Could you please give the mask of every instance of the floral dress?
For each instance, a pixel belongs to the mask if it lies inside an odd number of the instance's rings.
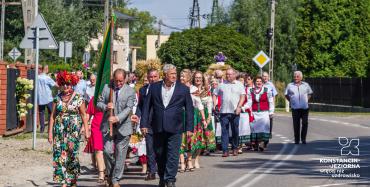
[[[54,100],[56,107],[55,111],[56,115],[53,130],[53,166],[54,170],[53,179],[56,182],[63,184],[72,185],[76,184],[78,176],[80,175],[80,165],[78,157],[80,142],[80,131],[82,124],[82,120],[79,113],[79,108],[83,103],[83,99],[79,94],[75,94],[69,103],[63,103],[59,94]]]
[[[182,135],[182,142],[180,148],[180,154],[182,154],[185,152],[191,152],[189,153],[194,154],[199,150],[204,149],[206,146],[203,129],[204,129],[204,125],[202,123],[201,115],[200,111],[205,109],[199,97],[192,94],[191,96],[192,98],[194,109],[194,127],[193,134],[191,137],[187,137],[185,131]],[[192,93],[196,92],[198,88],[192,85],[190,88],[190,92]],[[184,117],[183,122],[185,126],[186,123],[185,118],[186,120],[185,111],[183,117]]]
[[[206,128],[204,130],[204,137],[206,146],[206,150],[210,151],[214,151],[216,148],[215,129],[212,119]],[[213,103],[212,99],[210,95],[206,95],[208,96],[202,97],[201,98],[202,103],[205,107],[204,109],[205,119],[207,119],[209,115],[212,115],[212,107]]]

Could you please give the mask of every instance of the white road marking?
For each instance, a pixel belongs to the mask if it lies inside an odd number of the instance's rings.
[[[310,186],[313,187],[322,187],[337,186],[341,186],[345,185],[356,184],[369,183],[369,181],[359,181],[357,182],[342,183],[329,184],[321,185]]]
[[[241,177],[225,187],[230,187],[239,186],[241,185],[237,185],[237,184],[250,177],[254,174],[256,173],[263,168],[270,164],[275,160],[282,156],[283,152],[288,148],[288,144],[284,143],[283,142],[283,147],[279,152],[278,154],[277,154],[271,159],[267,162],[251,171]]]
[[[247,187],[252,186],[257,182],[262,179],[265,175],[269,173],[284,163],[286,159],[287,160],[290,159],[297,151],[299,146],[294,146],[294,147],[285,158],[276,164],[272,167],[271,167],[266,171],[262,173],[264,174],[259,175],[251,180],[246,184],[241,187]]]
[[[340,121],[332,120],[323,119],[314,117],[309,117],[309,120],[314,120],[326,122],[334,123],[343,125],[353,127],[357,127],[362,128],[369,129],[370,127],[361,125],[362,124],[352,123],[344,122]],[[283,115],[277,115],[275,116],[284,117],[290,117],[291,119],[291,116]]]

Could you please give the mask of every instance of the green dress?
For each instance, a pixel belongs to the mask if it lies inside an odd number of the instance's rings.
[[[55,111],[56,115],[53,130],[53,167],[54,169],[53,180],[61,184],[67,184],[68,186],[76,184],[78,176],[80,175],[80,165],[78,157],[80,141],[80,130],[82,125],[82,121],[79,112],[79,108],[83,102],[82,97],[77,93],[71,100],[67,107],[67,103],[63,103],[59,95],[53,100],[56,105],[56,109]]]

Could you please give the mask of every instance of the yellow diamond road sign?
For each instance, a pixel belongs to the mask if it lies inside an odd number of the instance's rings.
[[[253,59],[254,62],[261,68],[268,63],[271,59],[262,51],[260,51]]]

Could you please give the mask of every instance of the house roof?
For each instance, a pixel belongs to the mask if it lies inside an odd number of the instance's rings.
[[[114,10],[115,16],[116,14],[117,19],[127,20],[131,21],[136,19],[136,18],[123,13],[116,10]]]

